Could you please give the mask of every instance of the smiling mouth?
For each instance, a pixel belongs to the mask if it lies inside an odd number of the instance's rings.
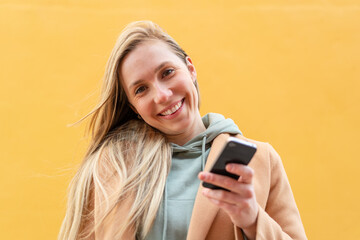
[[[174,106],[172,108],[165,111],[159,114],[162,116],[167,116],[173,114],[178,110],[180,109],[184,101],[184,99],[183,99],[180,101]]]

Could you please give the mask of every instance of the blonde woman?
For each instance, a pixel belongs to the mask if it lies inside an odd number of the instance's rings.
[[[146,239],[150,240],[173,239],[199,240],[204,239],[307,239],[295,201],[280,158],[271,145],[244,138],[232,119],[226,119],[219,114],[210,113],[201,118],[199,110],[199,93],[195,68],[191,59],[174,40],[157,25],[149,21],[140,21],[129,24],[123,31],[117,41],[109,59],[104,78],[100,103],[92,112],[90,128],[93,134],[93,138],[81,167],[71,184],[67,211],[58,239]],[[226,140],[231,135],[257,144],[256,153],[248,166],[237,164],[227,164],[227,171],[240,176],[238,181],[227,177],[210,173],[208,171]],[[205,181],[225,188],[230,191],[204,189],[199,181]]]

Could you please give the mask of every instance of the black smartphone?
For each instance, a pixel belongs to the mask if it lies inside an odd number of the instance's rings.
[[[252,143],[233,137],[229,137],[227,142],[224,147],[218,158],[213,165],[210,172],[217,174],[224,175],[233,178],[237,180],[240,176],[227,172],[225,168],[228,163],[237,163],[241,164],[248,165],[250,161],[255,153],[257,149],[256,144]],[[203,182],[203,187],[214,189],[221,189],[228,190],[221,187],[205,182]]]

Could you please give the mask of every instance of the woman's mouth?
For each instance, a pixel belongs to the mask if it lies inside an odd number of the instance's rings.
[[[173,114],[180,109],[184,101],[184,99],[183,99],[180,101],[175,105],[171,108],[159,114],[162,116],[168,116]]]

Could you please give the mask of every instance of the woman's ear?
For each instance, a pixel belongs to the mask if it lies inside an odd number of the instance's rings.
[[[196,79],[197,75],[196,70],[190,57],[188,56],[185,58],[187,67],[191,75],[194,82],[196,81]]]

